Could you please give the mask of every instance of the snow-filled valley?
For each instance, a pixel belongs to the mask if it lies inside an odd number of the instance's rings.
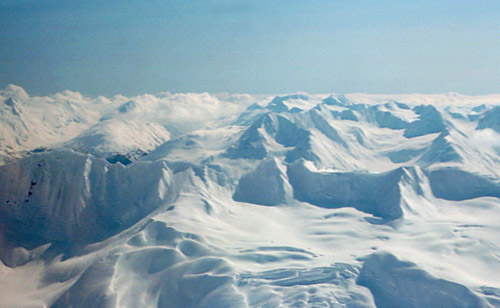
[[[138,307],[190,308],[257,307],[372,307],[385,308],[500,307],[500,95],[468,96],[454,93],[429,95],[309,94],[302,93],[280,96],[192,93],[88,98],[71,90],[45,97],[30,96],[21,87],[10,85],[0,93],[0,307]]]

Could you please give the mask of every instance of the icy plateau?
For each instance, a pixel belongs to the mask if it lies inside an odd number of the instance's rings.
[[[11,85],[0,92],[0,308],[71,307],[147,308],[302,307],[455,308],[500,307],[500,95],[468,96],[454,93],[434,95],[294,94],[281,96],[192,93],[88,98],[71,90],[45,97],[30,96],[20,87]]]

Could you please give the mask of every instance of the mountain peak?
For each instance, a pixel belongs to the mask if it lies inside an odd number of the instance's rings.
[[[21,87],[16,85],[10,84],[4,89],[5,90],[0,91],[0,95],[7,96],[12,98],[16,98],[22,100],[27,99],[30,97],[29,96],[25,90]]]

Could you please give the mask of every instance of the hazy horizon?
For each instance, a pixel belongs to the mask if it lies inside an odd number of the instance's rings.
[[[10,84],[19,85],[32,95],[47,95],[67,89],[89,95],[134,95],[167,91],[175,93],[188,92],[271,94],[304,92],[313,93],[442,93],[455,92],[471,95],[499,93],[500,75],[500,9],[496,1],[423,1],[415,3],[356,1],[337,1],[333,3],[287,1],[209,1],[201,3],[187,3],[180,1],[142,3],[138,1],[96,3],[50,0],[41,3],[33,0],[17,1],[0,0],[0,38],[4,46],[0,55],[0,89]]]

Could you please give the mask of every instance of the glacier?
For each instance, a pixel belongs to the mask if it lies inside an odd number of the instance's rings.
[[[169,308],[190,307],[380,307],[500,307],[500,95],[467,96],[456,93],[438,94],[317,94],[297,93],[277,96],[218,93],[168,93],[91,98],[70,90],[44,97],[31,96],[20,86],[10,85],[0,92],[0,306],[8,308],[63,307],[158,307]]]

